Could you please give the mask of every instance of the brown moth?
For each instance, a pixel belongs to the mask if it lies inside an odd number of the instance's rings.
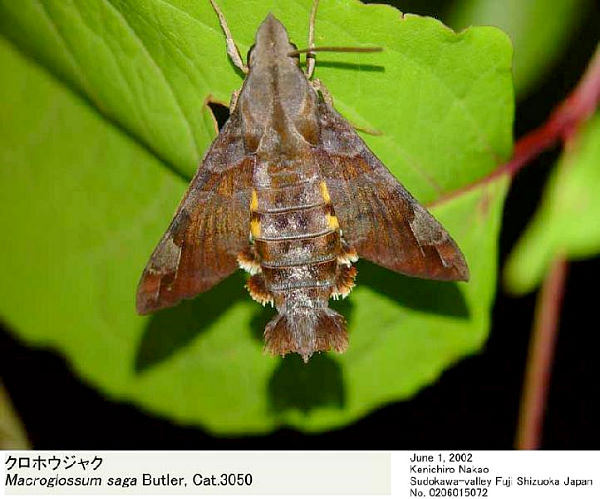
[[[245,67],[219,9],[212,1],[227,37],[228,54],[247,75],[237,98],[233,97],[230,117],[206,154],[171,223],[153,253],[143,273],[137,292],[137,313],[146,314],[206,291],[240,267],[252,274],[246,285],[251,297],[262,304],[274,305],[278,313],[265,327],[266,350],[273,354],[299,353],[306,362],[315,351],[344,351],[349,343],[345,318],[327,306],[330,298],[346,297],[354,286],[356,270],[353,264],[359,256],[389,269],[407,275],[440,280],[468,280],[469,272],[461,251],[443,227],[406,190],[368,148],[349,123],[335,111],[323,88],[300,69],[298,54],[281,22],[269,14],[259,27]]]

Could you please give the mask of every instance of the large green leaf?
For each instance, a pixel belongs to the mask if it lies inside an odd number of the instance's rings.
[[[575,28],[585,15],[591,4],[590,0],[460,0],[455,2],[447,20],[452,27],[459,29],[472,25],[493,25],[505,30],[510,36],[514,46],[514,77],[517,95],[525,94],[548,73],[554,61],[562,54],[570,39],[576,32]]]
[[[600,197],[597,192],[600,181],[600,114],[596,114],[580,133],[577,138],[563,155],[549,180],[538,211],[514,249],[505,269],[506,282],[510,290],[516,293],[524,293],[532,290],[541,282],[553,259],[559,254],[571,259],[584,259],[600,253]]]
[[[248,299],[240,273],[192,301],[145,318],[134,314],[134,297],[138,276],[186,187],[187,179],[214,132],[206,98],[223,101],[242,81],[224,55],[224,41],[208,2],[164,0],[139,1],[75,0],[68,2],[0,0],[1,30],[11,42],[1,44],[2,83],[0,147],[3,229],[11,241],[0,250],[5,266],[0,289],[0,312],[23,340],[60,349],[84,378],[112,397],[132,401],[179,421],[200,423],[216,432],[264,432],[284,423],[312,431],[344,424],[388,401],[408,397],[459,358],[477,350],[486,339],[496,276],[496,243],[507,178],[481,182],[510,153],[513,107],[509,40],[494,28],[473,28],[457,35],[434,19],[405,16],[386,6],[365,6],[350,0],[323,1],[316,32],[319,45],[354,45],[366,42],[385,47],[383,54],[320,54],[317,73],[333,94],[337,108],[358,126],[380,130],[384,135],[366,137],[371,147],[422,202],[438,201],[433,210],[463,248],[473,275],[469,284],[439,283],[406,278],[359,261],[359,287],[340,306],[350,322],[351,346],[345,355],[318,355],[305,367],[297,357],[271,358],[262,354],[262,329],[272,313]],[[243,52],[251,43],[254,29],[270,9],[282,20],[300,46],[305,35],[310,3],[221,2]]]

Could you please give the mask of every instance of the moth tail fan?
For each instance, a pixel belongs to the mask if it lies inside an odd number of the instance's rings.
[[[264,334],[266,342],[265,349],[270,353],[276,355],[285,355],[292,352],[297,352],[303,359],[306,363],[315,351],[326,351],[333,350],[341,354],[346,350],[348,343],[348,335],[346,327],[346,322],[343,316],[329,308],[315,309],[309,308],[291,309],[286,313],[278,315],[267,324]]]
[[[329,308],[320,309],[317,315],[317,326],[316,330],[317,338],[317,351],[324,351],[332,350],[338,353],[342,353],[347,349],[348,343],[348,335],[345,318],[340,314]]]

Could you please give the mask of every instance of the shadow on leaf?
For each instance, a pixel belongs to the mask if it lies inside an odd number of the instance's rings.
[[[135,373],[141,373],[168,358],[186,346],[210,327],[213,322],[235,302],[247,298],[247,294],[244,289],[242,280],[237,275],[229,278],[212,289],[192,300],[186,300],[174,307],[159,311],[153,314],[144,331],[137,353],[135,361]]]
[[[317,64],[320,67],[326,67],[339,69],[353,71],[381,72],[385,72],[385,66],[381,65],[373,64],[363,64],[347,62],[333,61],[329,61],[318,59]]]
[[[243,284],[243,278],[240,274],[226,280],[211,290],[190,301],[184,301],[175,307],[153,314],[143,333],[135,361],[135,373],[141,373],[173,355],[186,346],[205,331],[236,301],[249,299]],[[316,354],[306,366],[298,355],[287,356],[273,374],[269,387],[273,409],[279,411],[294,407],[306,412],[315,406],[343,404],[343,387],[341,369],[332,358],[322,354]],[[463,294],[455,283],[430,281],[405,277],[367,262],[361,261],[358,285],[367,286],[408,307],[430,313],[468,318],[469,313]],[[251,321],[252,336],[262,344],[264,327],[277,313],[273,307],[258,308]],[[350,332],[352,328],[353,303],[347,300],[333,301],[329,304],[347,319]],[[294,387],[292,381],[298,377],[303,385]],[[290,393],[285,393],[289,387]]]
[[[250,325],[252,336],[254,339],[262,344],[263,340],[263,334],[266,324],[278,313],[276,309],[268,305],[263,307],[254,301],[253,305],[256,305],[256,311],[252,317]],[[250,299],[249,295],[247,298]]]
[[[357,282],[358,286],[367,286],[375,291],[388,297],[404,306],[417,310],[438,315],[444,315],[464,318],[468,318],[470,314],[463,294],[456,282],[441,282],[404,276],[378,266],[362,259],[359,264]]]
[[[292,409],[299,410],[305,414],[316,408],[323,407],[343,408],[345,404],[345,389],[343,380],[342,369],[338,362],[329,355],[316,353],[306,365],[298,354],[290,354],[283,358],[269,380],[268,389],[268,396],[271,410],[276,413]]]

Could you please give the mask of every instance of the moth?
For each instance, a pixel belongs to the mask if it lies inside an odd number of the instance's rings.
[[[469,271],[461,251],[445,229],[408,192],[369,149],[350,124],[334,108],[325,88],[311,78],[315,59],[307,60],[307,74],[301,69],[299,53],[281,22],[270,13],[258,28],[254,45],[244,66],[219,7],[211,0],[226,35],[228,54],[246,76],[240,91],[234,94],[229,119],[207,151],[168,228],[152,254],[140,280],[137,295],[137,312],[145,315],[206,291],[240,267],[250,273],[246,286],[253,300],[276,307],[277,315],[264,327],[265,348],[270,353],[283,355],[296,351],[306,362],[315,351],[345,351],[349,342],[345,318],[327,306],[330,299],[345,298],[354,287],[357,271],[353,264],[361,257],[393,271],[412,276],[440,280],[469,280]],[[308,53],[315,51],[310,34]],[[315,4],[311,18],[311,33],[314,26]]]

